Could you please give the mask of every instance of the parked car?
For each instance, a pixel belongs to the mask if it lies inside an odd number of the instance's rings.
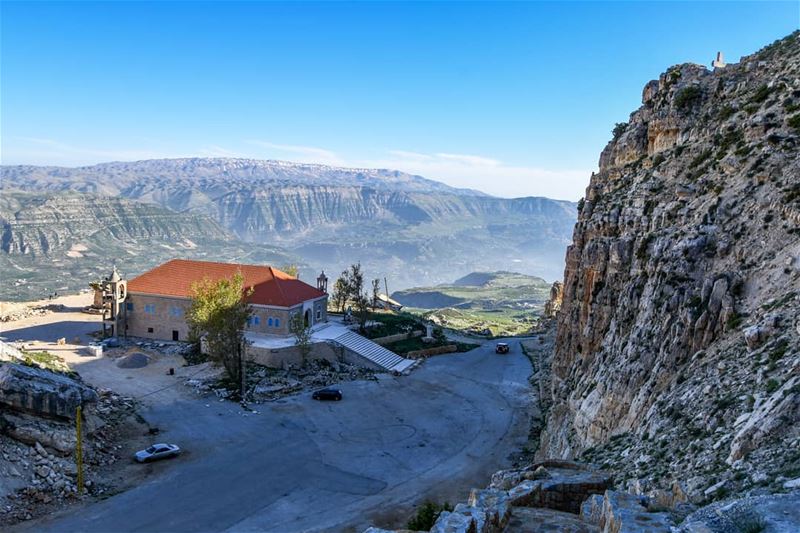
[[[496,353],[499,354],[504,354],[509,353],[510,348],[508,344],[506,343],[497,343],[496,346]]]
[[[146,449],[135,453],[134,458],[139,463],[154,461],[179,455],[181,451],[180,447],[174,444],[159,443],[153,445]]]
[[[342,400],[342,394],[341,390],[333,388],[326,388],[314,392],[312,395],[312,399],[317,400],[329,400],[338,401]]]

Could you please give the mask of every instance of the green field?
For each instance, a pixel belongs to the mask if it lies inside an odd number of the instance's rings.
[[[468,275],[450,284],[410,289],[394,293],[392,297],[405,306],[404,310],[423,317],[443,327],[475,333],[489,331],[492,336],[500,336],[526,334],[535,328],[549,294],[551,284],[538,277],[509,272],[476,272]]]

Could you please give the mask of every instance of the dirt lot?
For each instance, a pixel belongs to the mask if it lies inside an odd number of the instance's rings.
[[[87,493],[83,501],[100,500],[139,484],[153,472],[153,466],[135,464],[129,459],[134,452],[153,443],[159,437],[137,412],[148,405],[167,405],[184,398],[196,398],[196,393],[183,385],[186,379],[214,376],[219,371],[208,366],[184,367],[185,362],[179,352],[181,347],[168,343],[126,343],[121,347],[108,350],[101,356],[94,356],[86,347],[98,338],[101,328],[101,317],[80,311],[91,303],[91,294],[81,294],[25,304],[0,303],[0,335],[8,342],[29,351],[47,352],[60,358],[86,382],[96,388],[102,397],[97,409],[105,427],[86,437],[86,467]],[[48,450],[40,453],[34,443],[22,443],[0,434],[3,453],[0,457],[0,525],[7,525],[52,512],[78,500],[74,495],[75,479],[74,459]],[[120,362],[130,355],[137,364],[130,368],[121,367]],[[40,424],[63,428],[55,421],[36,420]],[[52,471],[54,476],[42,478],[39,473]],[[169,375],[169,368],[175,369],[175,375]],[[60,338],[66,339],[66,343],[58,344]]]

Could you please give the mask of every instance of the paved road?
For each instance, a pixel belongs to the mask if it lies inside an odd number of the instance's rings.
[[[384,377],[379,381],[342,383],[343,402],[315,403],[305,395],[259,406],[259,414],[247,414],[228,402],[188,400],[166,406],[150,406],[143,414],[150,423],[161,428],[164,441],[182,443],[188,453],[175,460],[147,466],[156,472],[144,484],[106,500],[23,526],[25,530],[66,532],[255,531],[361,531],[370,523],[386,526],[402,526],[411,507],[427,497],[454,502],[466,499],[469,487],[486,485],[492,472],[509,465],[509,455],[526,443],[531,389],[527,382],[531,367],[514,340],[509,355],[494,355],[493,342],[469,352],[432,358],[408,377]]]

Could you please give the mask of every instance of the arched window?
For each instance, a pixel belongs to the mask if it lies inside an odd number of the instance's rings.
[[[277,318],[275,320],[275,328],[280,327],[280,320],[281,319]]]
[[[273,319],[274,318],[270,317],[268,319],[268,326],[271,327],[273,326]]]

